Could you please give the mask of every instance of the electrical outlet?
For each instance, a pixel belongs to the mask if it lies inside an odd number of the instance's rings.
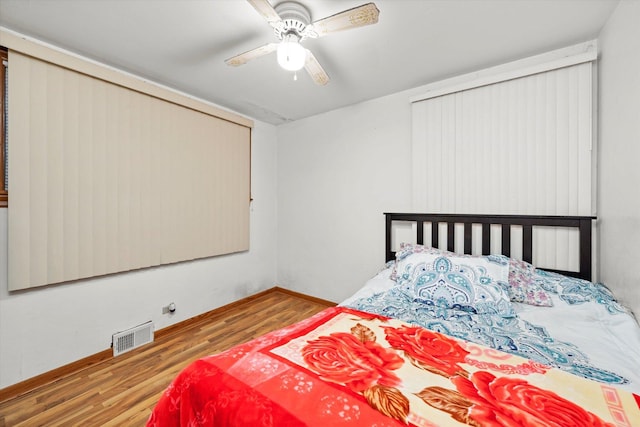
[[[174,313],[176,310],[175,302],[174,304],[173,302],[168,305],[163,307],[162,308],[162,314]]]

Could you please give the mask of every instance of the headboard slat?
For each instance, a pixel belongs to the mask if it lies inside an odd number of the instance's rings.
[[[465,223],[464,226],[464,253],[467,254],[471,254],[472,252],[472,224],[470,223]]]
[[[491,242],[491,235],[490,230],[491,224],[484,223],[486,224],[482,224],[482,254],[484,255],[488,255],[490,254]]]
[[[523,256],[523,260],[529,263],[532,263],[533,255],[533,235],[532,231],[533,231],[532,225],[524,225],[523,228],[522,252]]]
[[[503,224],[502,227],[502,254],[508,257],[510,257],[511,249],[511,225],[507,224]]]
[[[435,222],[432,222],[432,247],[438,247],[439,245],[439,231],[438,222],[433,221]]]

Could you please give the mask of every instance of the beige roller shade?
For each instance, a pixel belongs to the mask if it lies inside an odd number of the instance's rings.
[[[9,139],[11,143],[9,189],[12,198],[9,208],[9,290],[15,290],[246,250],[249,246],[250,128],[195,109],[16,52],[9,51]]]

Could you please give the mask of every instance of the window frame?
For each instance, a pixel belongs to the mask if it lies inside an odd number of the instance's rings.
[[[4,64],[8,62],[8,52],[6,48],[0,47],[0,61],[2,62],[2,66],[0,66],[0,85],[1,89],[0,98],[0,112],[2,113],[2,117],[0,121],[0,208],[4,208],[8,207],[8,183],[6,178],[7,176],[8,160],[6,156],[7,131],[6,127],[8,111],[7,106],[7,96],[8,86],[6,77],[6,71],[9,66]]]

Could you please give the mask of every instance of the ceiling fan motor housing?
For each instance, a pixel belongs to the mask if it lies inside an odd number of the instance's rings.
[[[283,25],[279,25],[274,29],[276,36],[279,40],[283,40],[288,35],[294,33],[300,40],[304,37],[303,33],[305,29],[311,22],[311,17],[307,8],[301,4],[293,1],[286,1],[275,6],[275,10],[282,20]]]

